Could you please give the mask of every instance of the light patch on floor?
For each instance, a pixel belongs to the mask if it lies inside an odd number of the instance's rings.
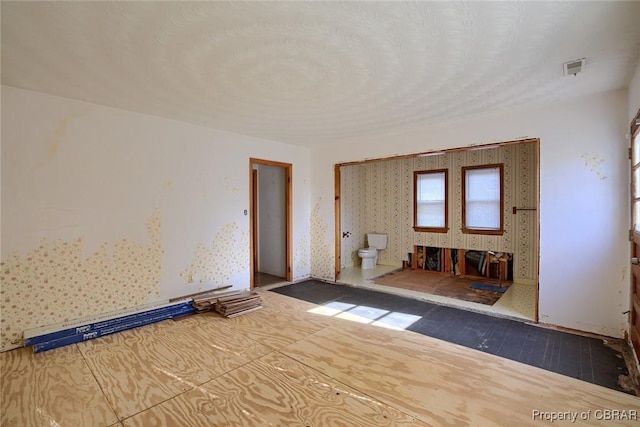
[[[379,308],[345,303],[336,301],[332,301],[308,310],[309,313],[322,315],[364,324],[369,324],[395,330],[403,330],[420,319],[420,316],[399,312],[392,312],[385,310]]]

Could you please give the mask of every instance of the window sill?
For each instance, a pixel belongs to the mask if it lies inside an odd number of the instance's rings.
[[[415,232],[421,232],[442,233],[447,233],[449,229],[447,228],[449,227],[441,228],[434,228],[424,227],[414,226],[413,228]]]
[[[504,230],[500,229],[501,230],[491,230],[473,229],[464,228],[464,227],[460,230],[465,234],[471,234],[492,235],[502,235],[504,234]]]

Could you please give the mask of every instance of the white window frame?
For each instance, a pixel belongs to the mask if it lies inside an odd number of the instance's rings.
[[[448,232],[448,174],[448,169],[439,169],[433,170],[414,171],[414,231],[419,232],[429,232],[444,233]],[[443,191],[444,200],[418,200],[419,195],[418,190],[420,175],[442,175],[443,177],[444,193]],[[418,212],[420,203],[435,203],[442,205],[442,212],[444,225],[442,227],[423,224],[418,224],[419,217]]]
[[[504,164],[489,164],[485,165],[462,167],[462,232],[470,234],[504,235]],[[477,171],[483,169],[494,169],[498,171],[499,177],[499,201],[493,200],[480,200],[470,201],[467,197],[468,190],[467,171]],[[488,226],[468,226],[467,214],[468,210],[467,204],[474,203],[495,203],[499,205],[499,225],[496,227]]]

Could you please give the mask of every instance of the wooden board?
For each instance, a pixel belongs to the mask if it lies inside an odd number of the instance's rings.
[[[225,326],[224,318],[209,316],[206,326],[196,320],[195,316],[178,322],[168,321],[154,329],[147,327],[132,330],[77,344],[119,418],[125,418],[210,380],[242,365],[270,351],[267,347]]]
[[[352,388],[342,384],[278,353],[272,353],[204,385],[124,421],[125,427],[168,426],[181,426],[188,425],[192,427],[227,426],[330,426],[334,425],[370,427],[375,426],[427,426],[419,421]]]
[[[492,306],[505,294],[496,292],[478,290],[471,288],[472,283],[491,284],[493,283],[482,278],[474,279],[467,277],[466,278],[450,275],[446,275],[436,272],[417,269],[418,270],[407,270],[395,271],[373,279],[373,282],[380,285],[420,292]],[[502,286],[507,289],[510,285],[506,283]]]
[[[525,365],[428,337],[404,331],[390,331],[380,328],[350,325],[343,328],[328,328],[304,340],[296,342],[282,351],[286,355],[364,393],[381,402],[389,405],[432,425],[476,425],[480,426],[539,425],[533,418],[535,411],[553,412],[564,411],[578,412],[601,409],[637,410],[640,418],[640,398]],[[593,416],[582,425],[609,425],[610,421],[598,420]],[[627,421],[615,425],[637,425],[637,421]]]
[[[44,353],[34,354],[30,348],[22,348],[6,352],[0,354],[1,401],[0,412],[0,426],[106,426],[116,423],[118,419],[75,345]]]

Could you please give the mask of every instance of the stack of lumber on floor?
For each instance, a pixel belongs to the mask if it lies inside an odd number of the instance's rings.
[[[244,291],[229,290],[231,291],[214,291],[196,295],[197,296],[193,296],[193,307],[197,313],[201,313],[209,311],[215,310],[215,305],[219,298],[238,295]]]
[[[254,292],[245,291],[238,295],[223,297],[218,299],[215,306],[215,310],[226,317],[234,317],[254,311],[262,308],[262,301],[260,296]]]
[[[254,292],[246,291],[230,291],[222,293],[217,293],[209,295],[203,295],[193,300],[193,308],[199,313],[214,310],[226,317],[233,317],[251,312],[262,308],[262,301],[260,296]]]

